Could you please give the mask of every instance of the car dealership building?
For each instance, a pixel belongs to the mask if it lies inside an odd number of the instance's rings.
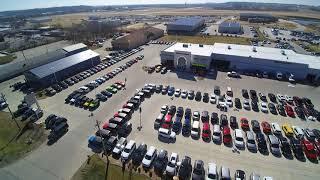
[[[275,48],[250,46],[248,45],[238,45],[232,44],[216,43],[212,45],[192,44],[186,43],[177,43],[160,52],[161,63],[175,68],[181,71],[208,70],[212,67],[246,72],[266,72],[270,74],[283,73],[281,74],[288,75],[293,74],[295,78],[300,80],[307,79],[311,81],[320,80],[320,58],[315,56],[299,54],[291,50],[286,50]]]

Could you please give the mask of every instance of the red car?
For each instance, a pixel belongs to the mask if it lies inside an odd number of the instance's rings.
[[[226,144],[230,144],[232,141],[232,137],[230,132],[230,128],[228,126],[224,126],[223,129],[223,143]]]
[[[167,129],[171,128],[172,122],[172,115],[171,114],[167,114],[165,117],[164,124],[163,122],[162,127]]]
[[[108,120],[104,122],[102,127],[103,129],[107,129],[109,124],[109,120]]]
[[[315,150],[319,158],[320,156],[320,140],[314,142]]]
[[[240,123],[241,121],[241,128],[245,131],[250,129],[248,120],[245,118],[241,118]]]
[[[288,116],[293,117],[295,117],[295,115],[292,107],[288,105],[285,105],[285,110]]]
[[[271,132],[271,126],[268,122],[264,121],[261,123],[261,124],[263,131],[265,134],[270,134]]]
[[[210,140],[211,136],[210,124],[207,122],[205,122],[204,124],[203,122],[202,135],[203,140],[208,141]]]
[[[305,154],[309,159],[316,160],[317,158],[317,154],[315,150],[315,146],[308,140],[304,139],[303,141],[302,139],[302,143]]]
[[[125,85],[125,83],[121,81],[119,81],[115,82],[115,83],[122,86],[123,88]]]

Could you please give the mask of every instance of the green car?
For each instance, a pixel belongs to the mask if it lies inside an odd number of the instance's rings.
[[[96,100],[93,100],[89,105],[89,109],[92,110],[96,109],[100,104],[100,102],[97,98]]]
[[[106,92],[107,91],[114,94],[117,93],[117,89],[110,86],[106,88]]]

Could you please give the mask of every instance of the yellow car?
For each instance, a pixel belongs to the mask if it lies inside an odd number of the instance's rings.
[[[90,99],[86,101],[83,105],[84,108],[88,108],[90,104],[93,100],[94,99]]]
[[[286,136],[291,137],[294,135],[293,129],[292,129],[291,125],[287,124],[283,124],[285,125],[282,125],[282,129],[284,132]]]

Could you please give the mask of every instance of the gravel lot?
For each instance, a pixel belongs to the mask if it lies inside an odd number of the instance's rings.
[[[298,84],[293,87],[286,82],[242,76],[242,79],[232,79],[226,78],[226,73],[218,72],[216,77],[212,74],[203,80],[199,80],[191,74],[170,72],[164,75],[158,73],[148,74],[142,70],[142,66],[160,64],[159,52],[168,46],[160,45],[149,45],[142,51],[74,85],[54,96],[39,101],[45,113],[44,117],[52,113],[68,118],[70,128],[68,133],[57,142],[51,146],[44,145],[24,159],[5,168],[0,169],[0,177],[4,177],[9,180],[14,179],[69,179],[86,159],[88,154],[92,153],[87,146],[87,138],[96,131],[93,120],[105,121],[113,115],[137,89],[148,83],[171,85],[177,88],[212,93],[214,85],[219,85],[223,93],[228,85],[234,90],[234,97],[241,97],[241,89],[254,89],[259,91],[301,96],[307,95],[312,100],[316,107],[320,108],[319,96],[320,88],[316,88]],[[189,107],[193,110],[216,112],[220,114],[215,105],[178,98],[171,99],[167,96],[154,94],[150,99],[146,99],[142,104],[142,111],[141,118],[143,127],[141,131],[136,130],[139,124],[139,113],[135,112],[132,117],[133,130],[127,139],[134,139],[137,143],[144,142],[159,149],[166,149],[169,153],[176,152],[182,157],[188,154],[192,159],[192,163],[197,159],[202,159],[206,164],[211,161],[216,163],[219,168],[224,165],[230,168],[232,176],[237,168],[246,171],[248,177],[251,172],[256,172],[263,176],[272,176],[276,179],[319,179],[319,165],[309,161],[301,162],[295,159],[289,160],[284,157],[277,158],[270,154],[266,156],[259,153],[252,153],[247,150],[240,151],[240,154],[232,152],[230,148],[212,143],[206,143],[202,139],[196,140],[178,135],[176,143],[170,144],[159,142],[157,138],[157,133],[153,128],[153,123],[159,112],[161,106],[165,104],[178,106]],[[85,84],[108,72],[140,54],[144,54],[145,58],[107,82],[88,94],[88,96],[93,96],[95,92],[99,92],[114,81],[123,81],[127,78],[126,90],[121,91],[104,103],[95,111],[93,118],[88,117],[90,112],[79,108],[64,104],[64,100],[72,91]],[[281,125],[286,122],[304,127],[320,128],[320,122],[301,121],[297,118],[291,118],[242,110],[238,112],[231,109],[227,112],[228,118],[232,115],[238,118],[246,117],[250,120],[255,118],[259,121],[266,120],[270,122],[277,122]],[[7,86],[17,80],[11,80],[0,84],[0,88],[7,96],[11,107],[16,106],[21,96],[19,92],[12,92]]]

